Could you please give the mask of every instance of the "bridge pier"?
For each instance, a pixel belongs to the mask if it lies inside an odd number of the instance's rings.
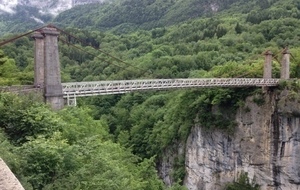
[[[283,55],[281,63],[281,79],[289,79],[290,77],[290,53],[288,49],[289,48],[285,48],[282,53]]]
[[[63,94],[61,82],[60,64],[59,60],[58,45],[58,38],[59,32],[55,28],[49,27],[44,27],[40,32],[36,32],[33,36],[35,40],[35,86],[43,88],[44,92],[44,98],[46,103],[50,104],[53,109],[56,110],[62,109],[64,106]]]

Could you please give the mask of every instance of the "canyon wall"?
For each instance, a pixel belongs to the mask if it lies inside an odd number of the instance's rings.
[[[185,166],[186,174],[184,182],[185,186],[190,190],[215,190],[224,189],[227,183],[232,182],[239,178],[240,174],[247,172],[249,179],[260,185],[262,190],[296,190],[300,188],[300,104],[295,98],[291,98],[291,92],[284,91],[280,94],[272,92],[265,93],[261,98],[264,102],[260,104],[255,103],[255,97],[250,97],[246,100],[245,105],[239,108],[236,115],[237,128],[232,136],[227,133],[219,130],[208,130],[198,125],[193,127],[185,145]],[[163,162],[161,172],[164,179],[168,184],[172,181],[169,175],[172,171],[173,158],[170,157]]]

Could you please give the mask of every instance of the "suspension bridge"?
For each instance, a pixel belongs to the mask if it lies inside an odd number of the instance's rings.
[[[189,88],[229,87],[231,88],[242,87],[266,87],[277,86],[280,79],[276,79],[272,78],[272,54],[269,50],[265,53],[265,57],[263,78],[198,78],[176,79],[152,79],[130,80],[101,81],[83,82],[61,83],[60,64],[58,50],[58,37],[61,32],[65,32],[53,26],[45,26],[14,38],[0,43],[0,46],[10,42],[26,35],[33,33],[32,37],[35,39],[34,68],[34,85],[19,87],[19,92],[21,87],[25,91],[38,89],[42,91],[45,98],[45,102],[50,104],[53,109],[61,109],[67,101],[67,105],[76,105],[76,98],[81,97],[102,95],[115,94],[122,94],[135,91],[156,90],[178,89]],[[289,75],[290,54],[286,48],[283,52],[283,56],[281,64],[281,79],[289,79]]]

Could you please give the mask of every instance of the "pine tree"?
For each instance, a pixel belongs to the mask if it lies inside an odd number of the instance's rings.
[[[237,34],[241,34],[242,32],[242,27],[238,22],[235,27],[235,30]]]

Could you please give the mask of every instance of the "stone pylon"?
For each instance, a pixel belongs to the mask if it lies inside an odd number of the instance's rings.
[[[269,49],[267,52],[266,50],[265,56],[264,69],[263,78],[270,79],[268,78],[272,78],[272,57],[273,55],[271,51]]]
[[[285,48],[282,53],[283,55],[281,63],[281,79],[289,79],[290,77],[290,53],[288,48]]]
[[[44,37],[41,33],[40,31],[36,31],[32,36],[35,40],[35,44],[34,61],[34,86],[38,88],[44,88]]]
[[[50,27],[46,27],[37,32],[35,32],[33,36],[35,40],[35,86],[38,87],[43,88],[45,101],[46,103],[50,104],[53,109],[56,110],[62,109],[64,105],[63,94],[61,82],[60,64],[59,60],[58,45],[58,39],[59,33],[56,28]]]

